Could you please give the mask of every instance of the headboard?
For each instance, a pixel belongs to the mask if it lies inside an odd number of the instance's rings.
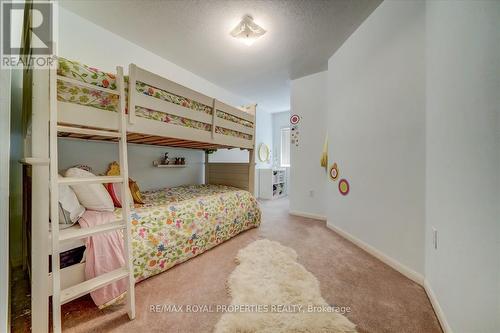
[[[205,184],[216,184],[232,186],[246,190],[250,191],[249,167],[249,163],[207,163],[205,167]]]

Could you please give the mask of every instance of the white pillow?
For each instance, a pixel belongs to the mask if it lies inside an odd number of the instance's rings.
[[[68,185],[61,184],[58,186],[59,192],[59,207],[60,205],[59,214],[59,224],[67,224],[71,225],[75,224],[85,211],[85,209],[79,202],[74,192]],[[59,175],[59,178],[63,178],[63,177]]]
[[[114,211],[114,207],[113,202],[111,197],[105,188],[103,184],[86,184],[84,185],[71,185],[71,187],[75,193],[79,201],[86,209],[98,211]],[[66,171],[65,176],[70,177],[80,178],[95,177],[95,175],[90,172],[77,168],[71,168]]]

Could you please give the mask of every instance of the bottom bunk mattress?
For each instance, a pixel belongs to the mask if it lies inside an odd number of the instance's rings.
[[[192,185],[190,186],[181,186],[143,193],[144,205],[135,207],[131,215],[133,260],[135,279],[139,281],[155,275],[210,249],[215,246],[248,229],[259,226],[261,221],[261,214],[257,201],[253,195],[246,191],[232,187],[220,185]],[[119,217],[122,210],[117,210],[115,214]]]

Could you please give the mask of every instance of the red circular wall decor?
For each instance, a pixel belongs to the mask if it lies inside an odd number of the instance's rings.
[[[349,193],[350,187],[349,183],[346,179],[342,179],[339,181],[338,188],[340,193],[345,196]]]
[[[339,175],[339,171],[338,168],[337,163],[334,163],[330,169],[330,176],[333,181],[336,181]]]
[[[293,126],[294,125],[298,124],[300,120],[300,116],[299,116],[295,114],[290,117],[290,122]]]

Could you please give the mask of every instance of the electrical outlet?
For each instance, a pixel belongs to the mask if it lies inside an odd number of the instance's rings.
[[[309,192],[309,196],[312,197],[314,197],[314,193],[315,195],[314,190],[310,190]]]
[[[432,227],[433,244],[434,249],[437,250],[438,246],[438,232],[436,228],[434,227]]]

